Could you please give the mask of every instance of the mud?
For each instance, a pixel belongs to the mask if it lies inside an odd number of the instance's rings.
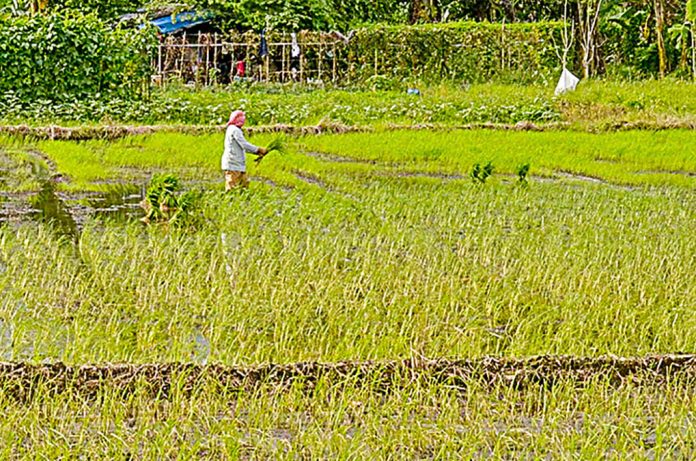
[[[468,177],[463,175],[457,174],[451,174],[435,172],[409,171],[404,171],[400,172],[397,172],[388,176],[395,176],[401,178],[415,178],[420,177],[438,179],[447,181],[468,179]]]
[[[379,163],[374,160],[365,160],[325,153],[313,151],[311,152],[302,152],[308,156],[324,162],[333,163],[347,163],[369,165],[376,165]]]
[[[316,176],[309,173],[298,170],[293,170],[294,175],[299,179],[308,184],[317,186],[327,191],[332,189],[328,185]]]
[[[139,205],[145,195],[142,187],[134,184],[125,185],[121,184],[111,186],[99,192],[84,192],[70,193],[57,191],[57,184],[55,180],[50,180],[43,183],[41,190],[37,192],[25,192],[21,193],[3,192],[0,196],[0,224],[17,223],[28,221],[36,221],[50,224],[56,233],[60,236],[67,237],[71,240],[77,240],[82,228],[87,220],[92,217],[113,219],[119,221],[126,221],[139,218],[144,214]]]
[[[567,171],[559,171],[555,173],[564,178],[593,183],[598,184],[608,184],[606,181],[600,178],[579,174]]]
[[[642,170],[635,173],[640,174],[667,174],[671,175],[682,176],[692,178],[696,178],[696,172],[687,171],[681,170]]]

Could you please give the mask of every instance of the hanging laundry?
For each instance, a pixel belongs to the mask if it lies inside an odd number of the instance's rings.
[[[260,48],[259,55],[262,59],[269,55],[268,46],[265,34],[266,33],[265,29],[261,32],[260,41]]]
[[[292,80],[294,81],[298,81],[298,72],[301,64],[300,60],[301,50],[297,38],[297,34],[293,32],[291,35],[291,55],[290,64]]]
[[[297,34],[293,32],[291,35],[292,40],[291,41],[291,55],[294,59],[295,58],[299,57],[301,52],[298,42],[297,38]]]
[[[238,60],[236,63],[236,77],[243,78],[245,75],[245,62],[242,60]]]

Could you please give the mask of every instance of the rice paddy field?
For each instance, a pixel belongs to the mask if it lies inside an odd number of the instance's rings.
[[[692,356],[696,334],[696,132],[689,130],[607,132],[459,130],[379,131],[286,137],[287,153],[272,153],[260,163],[249,162],[251,189],[226,195],[219,165],[223,136],[162,133],[111,140],[59,141],[0,137],[0,289],[0,457],[11,459],[667,459],[690,459],[696,455],[696,360]],[[199,196],[190,226],[143,225],[138,203],[151,176],[171,172]],[[489,163],[492,176],[474,181],[471,171]],[[266,146],[275,135],[256,135],[250,141]]]

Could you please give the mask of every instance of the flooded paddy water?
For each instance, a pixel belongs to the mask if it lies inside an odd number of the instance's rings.
[[[140,204],[144,198],[145,185],[123,184],[107,186],[101,191],[71,193],[58,191],[56,182],[46,180],[39,191],[18,193],[0,192],[0,225],[28,221],[36,221],[50,224],[58,234],[75,239],[88,218],[106,219],[125,221],[138,219],[144,215]]]
[[[54,163],[43,154],[35,150],[22,152],[23,157],[0,150],[0,162],[3,166],[0,170],[0,225],[33,221],[49,224],[58,235],[74,240],[78,238],[81,229],[89,218],[108,219],[123,222],[140,218],[144,214],[140,204],[144,198],[146,186],[145,182],[137,183],[118,182],[97,185],[96,190],[72,190],[68,187],[70,179],[57,171]]]

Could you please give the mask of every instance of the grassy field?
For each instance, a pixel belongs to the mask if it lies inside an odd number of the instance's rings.
[[[244,366],[251,364],[435,358],[516,357],[549,354],[642,356],[693,351],[696,250],[696,158],[687,148],[696,141],[693,131],[674,131],[591,134],[574,132],[404,131],[287,138],[288,154],[274,154],[249,169],[254,181],[249,191],[225,196],[219,169],[221,135],[158,134],[115,141],[57,142],[0,138],[6,200],[28,200],[52,177],[58,199],[116,187],[142,186],[154,172],[176,172],[188,188],[201,191],[198,225],[180,230],[145,226],[136,220],[84,218],[73,236],[44,219],[24,220],[0,227],[0,285],[4,293],[0,314],[0,357],[7,361],[62,361],[69,364],[186,362]],[[612,383],[600,377],[580,385],[572,380],[517,389],[473,378],[457,385],[404,374],[386,389],[377,379],[299,382],[284,388],[264,383],[249,391],[231,390],[207,381],[185,393],[175,381],[165,394],[154,395],[144,382],[126,393],[105,383],[94,396],[70,391],[56,393],[38,382],[22,399],[9,386],[0,389],[2,455],[56,458],[89,452],[104,458],[329,458],[354,459],[437,458],[569,459],[688,458],[694,453],[694,394],[690,382],[674,379],[658,384]],[[474,164],[492,162],[495,174],[482,185],[468,177]],[[517,171],[523,163],[532,166],[527,187],[519,184]],[[251,141],[266,145],[274,136],[261,134]],[[64,208],[78,211],[80,201]]]

